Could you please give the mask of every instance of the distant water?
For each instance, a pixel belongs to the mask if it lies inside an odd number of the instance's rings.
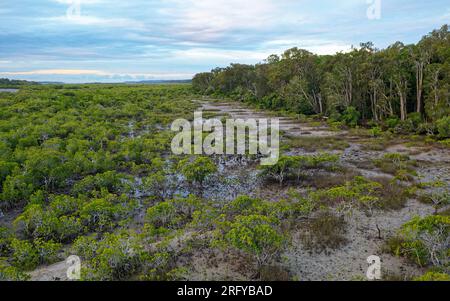
[[[18,89],[1,89],[0,87],[0,94],[1,92],[12,93],[16,93],[20,90]]]

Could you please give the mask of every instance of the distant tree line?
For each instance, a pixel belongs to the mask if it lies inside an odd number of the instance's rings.
[[[18,87],[26,85],[32,85],[37,84],[39,83],[22,80],[12,80],[5,78],[0,78],[0,88],[11,88]]]
[[[357,118],[358,123],[370,121],[374,123],[388,122],[395,125],[408,122],[412,130],[420,124],[433,125],[436,121],[450,115],[450,35],[448,25],[444,25],[440,30],[435,30],[421,39],[417,44],[407,45],[397,42],[383,50],[375,48],[372,42],[362,43],[359,48],[353,48],[349,53],[338,53],[334,55],[316,55],[308,51],[296,48],[289,49],[280,56],[272,55],[263,62],[256,65],[233,64],[225,68],[216,68],[210,72],[197,74],[193,79],[193,87],[196,91],[205,95],[232,97],[237,100],[255,103],[261,108],[281,110],[308,115],[324,115],[337,120]]]

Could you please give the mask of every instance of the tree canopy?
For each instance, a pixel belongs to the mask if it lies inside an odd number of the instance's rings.
[[[262,63],[255,65],[232,64],[225,68],[217,68],[208,73],[197,74],[193,80],[193,87],[197,92],[209,95],[222,96],[252,103],[267,109],[278,109],[306,115],[317,114],[326,115],[353,125],[370,120],[381,122],[391,119],[397,119],[403,122],[418,115],[420,120],[434,122],[450,115],[450,34],[448,24],[423,37],[417,44],[407,45],[397,42],[383,50],[377,49],[372,42],[362,43],[347,53],[338,53],[334,55],[316,55],[305,50],[297,48],[288,49],[280,56],[274,54]]]

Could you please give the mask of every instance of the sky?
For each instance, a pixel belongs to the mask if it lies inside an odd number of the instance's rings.
[[[161,79],[165,80],[190,79],[195,73],[207,71],[219,66],[224,67],[233,62],[251,64],[260,62],[272,54],[280,54],[288,48],[297,47],[319,54],[333,54],[340,51],[347,51],[362,42],[373,41],[378,48],[384,48],[397,41],[414,44],[424,35],[450,21],[450,1],[444,0],[212,0],[0,0],[0,78],[22,79],[38,81],[85,82],[116,82]]]

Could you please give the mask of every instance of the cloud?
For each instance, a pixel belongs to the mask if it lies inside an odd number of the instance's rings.
[[[295,47],[305,49],[319,55],[328,55],[340,52],[346,52],[350,51],[352,46],[343,42],[330,40],[287,40],[274,40],[264,43],[257,49],[246,50],[211,48],[203,48],[199,47],[182,50],[176,50],[171,52],[171,56],[180,60],[184,59],[191,61],[213,61],[227,64],[232,62],[237,63],[245,63],[254,64],[262,61],[273,54],[281,54],[287,49]]]
[[[172,56],[180,59],[184,58],[189,60],[222,61],[230,62],[239,61],[245,60],[251,62],[256,62],[264,59],[268,57],[271,53],[267,51],[261,51],[229,50],[223,49],[201,48],[191,48],[193,49],[181,50],[176,50],[172,52]]]
[[[206,29],[212,31],[220,31],[238,28],[257,28],[267,22],[271,16],[274,16],[276,9],[273,1],[265,0],[249,0],[245,1],[235,0],[217,0],[213,1],[209,0],[202,1],[186,0],[169,0],[165,1],[171,4],[172,8],[164,9],[159,11],[177,19],[176,23],[181,24],[187,29],[196,30]]]
[[[84,5],[89,5],[102,3],[106,3],[106,1],[104,0],[52,0],[52,1],[60,4],[71,5],[79,3],[79,4]]]
[[[87,16],[83,15],[77,16],[70,16],[72,17],[63,16],[43,18],[42,21],[47,22],[59,24],[63,23],[72,25],[93,26],[110,27],[123,28],[144,29],[145,27],[144,23],[135,20],[124,18],[105,18],[93,16]]]
[[[0,8],[0,39],[5,42],[0,44],[0,75],[9,70],[8,77],[19,77],[87,82],[121,78],[152,79],[156,77],[167,78],[187,78],[193,73],[209,70],[217,66],[225,66],[233,62],[250,64],[260,62],[272,54],[282,54],[287,48],[298,47],[319,54],[330,54],[349,50],[351,46],[366,41],[373,41],[377,47],[383,48],[399,39],[408,43],[418,42],[420,37],[450,21],[450,13],[447,0],[414,1],[402,0],[383,1],[382,19],[375,21],[368,20],[366,14],[368,5],[365,0],[348,0],[344,1],[326,0],[309,1],[301,0],[80,0],[81,8],[79,18],[77,10],[71,19],[65,15],[76,0],[58,0],[38,1],[25,0],[8,2],[8,8]]]
[[[287,0],[281,0],[277,1],[267,0],[206,0],[202,1],[192,0],[167,0],[163,2],[168,6],[159,10],[159,13],[173,20],[170,29],[175,35],[187,37],[192,41],[196,41],[205,42],[218,39],[230,33],[238,31],[264,31],[268,30],[277,24],[282,24],[288,22],[297,23],[301,19],[300,12],[296,12],[294,16],[283,10],[283,4],[291,3],[293,1]]]
[[[45,70],[22,71],[0,72],[0,75],[9,76],[92,76],[101,77],[109,79],[118,79],[116,80],[131,79],[141,80],[148,79],[161,79],[165,80],[178,79],[188,79],[193,77],[194,73],[182,73],[178,72],[172,73],[157,72],[153,73],[115,72],[110,72],[99,70],[68,69],[43,69]]]
[[[450,9],[447,9],[447,12],[439,19],[441,19],[446,22],[450,22]]]
[[[286,39],[279,40],[273,40],[264,44],[268,47],[276,47],[282,51],[291,48],[296,47],[307,50],[313,53],[320,55],[330,55],[335,54],[339,52],[347,52],[351,50],[352,45],[349,44],[342,41],[330,40],[317,40],[303,39],[299,40],[293,39],[294,40]]]
[[[48,69],[46,70],[22,71],[8,72],[0,72],[1,75],[99,75],[101,76],[108,75],[108,73],[102,71],[96,70],[86,70],[64,69]]]

